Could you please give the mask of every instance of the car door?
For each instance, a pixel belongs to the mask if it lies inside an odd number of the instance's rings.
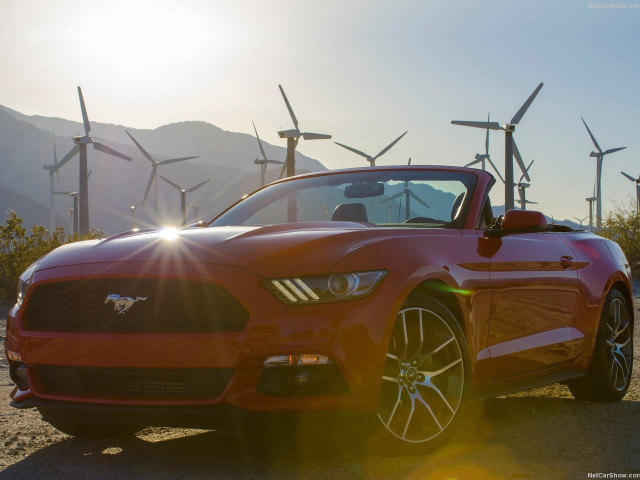
[[[574,330],[574,312],[578,296],[578,282],[572,253],[555,232],[523,233],[519,232],[494,238],[481,238],[487,255],[490,259],[491,303],[487,352],[490,358],[490,380],[497,380],[547,369],[571,360],[577,356],[577,348]]]

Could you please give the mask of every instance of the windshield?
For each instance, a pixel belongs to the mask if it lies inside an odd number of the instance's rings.
[[[476,178],[469,173],[422,170],[375,170],[370,172],[365,171],[341,173],[330,173],[287,181],[268,186],[236,204],[215,219],[209,226],[229,226],[236,225],[259,226],[297,222],[328,221],[344,221],[365,223],[380,226],[411,226],[433,228],[461,228]]]

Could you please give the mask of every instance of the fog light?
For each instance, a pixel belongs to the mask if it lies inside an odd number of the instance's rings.
[[[23,360],[22,359],[19,353],[10,350],[6,350],[8,359],[11,361],[21,362]]]
[[[311,378],[308,372],[304,371],[295,375],[295,376],[292,381],[295,386],[299,388],[305,387],[310,381]]]
[[[264,361],[263,366],[266,367],[291,366],[329,365],[333,363],[327,356],[318,354],[304,354],[296,355],[290,354],[292,355],[282,355],[269,357]]]
[[[16,385],[20,390],[25,391],[29,389],[28,379],[27,372],[27,365],[23,363],[11,361],[10,364],[10,378]]]

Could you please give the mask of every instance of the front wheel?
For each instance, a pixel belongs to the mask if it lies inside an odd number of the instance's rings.
[[[602,401],[616,401],[622,399],[627,392],[630,384],[633,358],[633,333],[631,319],[626,299],[618,290],[613,289],[608,294],[601,317],[593,353],[591,367],[588,375],[568,382],[568,387],[575,398],[579,400]]]
[[[398,314],[391,338],[383,372],[381,393],[372,440],[376,443],[375,448],[387,452],[406,454],[417,454],[440,446],[451,434],[458,419],[466,391],[469,361],[464,335],[454,316],[444,305],[433,299],[421,299],[407,302]]]

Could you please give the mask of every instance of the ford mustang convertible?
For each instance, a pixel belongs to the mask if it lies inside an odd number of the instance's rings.
[[[30,266],[20,277],[18,302],[8,315],[5,349],[15,387],[10,402],[16,408],[37,408],[46,422],[73,436],[128,435],[147,425],[220,428],[253,419],[327,415],[343,417],[339,423],[354,432],[366,432],[369,443],[388,452],[417,453],[441,444],[455,427],[466,402],[556,382],[565,383],[578,400],[613,401],[625,397],[631,377],[634,324],[630,266],[618,244],[593,234],[547,223],[540,212],[513,210],[494,220],[488,195],[495,179],[483,170],[442,166],[411,166],[352,169],[304,175],[275,182],[240,200],[208,224],[190,228],[126,232],[104,240],[85,241],[60,247]]]

